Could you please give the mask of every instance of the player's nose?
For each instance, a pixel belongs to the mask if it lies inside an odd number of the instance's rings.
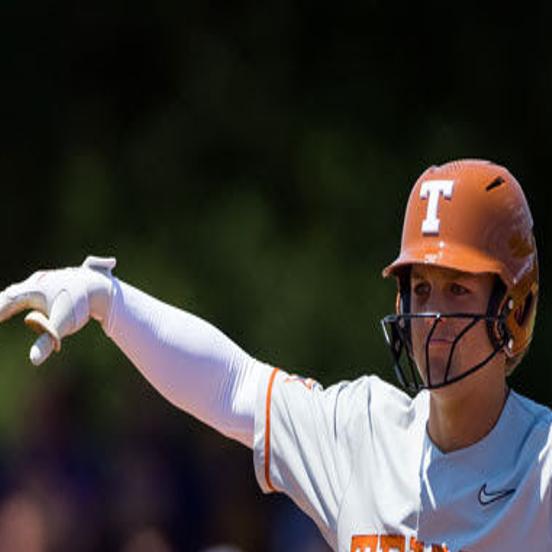
[[[447,314],[453,311],[454,307],[451,303],[446,293],[437,286],[433,286],[425,305],[427,311],[437,313],[443,314]]]
[[[453,308],[444,296],[438,293],[434,293],[429,299],[426,304],[426,312],[434,314],[436,316],[429,316],[423,319],[424,331],[427,334],[431,333],[433,339],[452,339],[454,334],[454,325],[453,320],[445,316],[453,312]]]
[[[446,337],[446,333],[449,326],[447,318],[439,315],[441,314],[437,311],[431,311],[435,312],[435,316],[429,316],[423,319],[424,333],[427,335],[431,333],[432,338],[442,337]]]

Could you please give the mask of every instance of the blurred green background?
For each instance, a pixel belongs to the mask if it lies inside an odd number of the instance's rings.
[[[0,173],[3,247],[1,281],[2,288],[38,269],[78,264],[89,254],[117,256],[117,276],[164,300],[207,318],[257,358],[318,379],[323,385],[373,372],[394,381],[378,320],[394,308],[395,283],[382,280],[381,269],[398,253],[404,207],[413,181],[429,165],[464,157],[483,157],[506,165],[521,182],[533,210],[540,256],[542,292],[533,348],[512,379],[514,388],[545,404],[552,404],[547,337],[550,322],[547,281],[550,252],[546,236],[550,229],[549,166],[552,80],[549,2],[532,3],[532,10],[495,4],[458,5],[378,2],[330,4],[283,0],[262,2],[149,2],[135,3],[3,2],[0,20],[1,74]],[[225,440],[164,402],[94,324],[65,342],[62,352],[38,370],[26,358],[33,339],[18,317],[0,330],[0,446],[4,453],[4,497],[17,488],[22,462],[41,439],[55,447],[58,460],[82,450],[87,464],[121,475],[111,463],[125,442],[171,441],[178,449],[168,454],[172,463],[193,449],[198,465],[215,464],[233,458],[237,492],[256,504],[243,521],[224,518],[192,539],[169,527],[166,539],[175,549],[196,550],[215,541],[230,540],[247,550],[271,550],[267,535],[279,498],[262,498],[255,485],[249,452]],[[91,540],[90,549],[119,549],[133,525],[121,520]],[[162,514],[145,525],[168,526]],[[40,445],[31,466],[43,461]]]

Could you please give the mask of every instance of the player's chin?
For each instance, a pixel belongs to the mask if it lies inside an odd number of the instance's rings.
[[[429,367],[426,366],[424,362],[420,370],[420,375],[425,386],[429,386],[433,387],[440,386],[446,386],[446,384],[457,377],[458,371],[453,361],[447,371],[447,367],[449,360],[449,354],[429,354]],[[435,390],[443,389],[445,387],[437,387]]]

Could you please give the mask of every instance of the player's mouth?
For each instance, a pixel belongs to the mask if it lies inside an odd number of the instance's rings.
[[[432,338],[429,342],[429,346],[432,347],[444,347],[452,345],[453,341],[452,339],[442,338]]]

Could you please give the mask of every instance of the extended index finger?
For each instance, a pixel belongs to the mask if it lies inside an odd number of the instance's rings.
[[[42,275],[41,273],[35,273],[25,281],[11,285],[5,289],[0,294],[0,322],[7,320],[16,314],[25,310],[31,309],[40,311],[46,314],[47,306],[44,294],[37,285]]]

